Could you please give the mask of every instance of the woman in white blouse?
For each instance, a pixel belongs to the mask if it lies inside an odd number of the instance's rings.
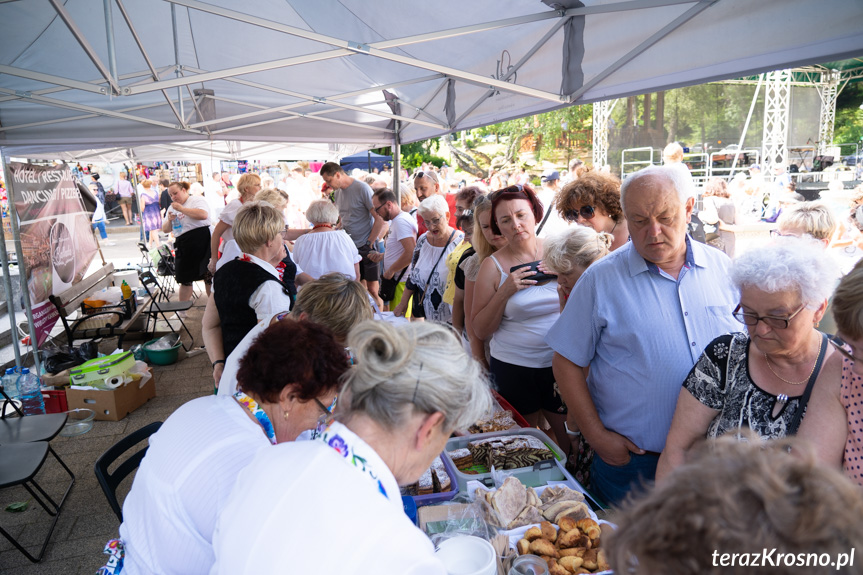
[[[333,272],[341,273],[352,279],[359,280],[359,264],[361,258],[355,245],[346,231],[334,229],[339,217],[338,209],[332,202],[325,200],[312,202],[306,212],[306,217],[313,226],[312,230],[295,241],[293,255],[295,262],[308,274],[314,278]]]
[[[124,501],[120,540],[111,541],[107,548],[115,555],[124,554],[122,575],[148,574],[177,575],[208,574],[214,560],[212,538],[217,518],[239,473],[260,449],[269,450],[273,445],[294,441],[303,430],[323,428],[334,407],[340,378],[349,367],[343,347],[334,340],[326,328],[306,322],[283,321],[270,326],[254,343],[241,363],[238,375],[240,390],[234,396],[208,396],[192,400],[175,411],[149,440],[149,449],[137,472],[130,492]]]
[[[216,561],[210,575],[338,572],[342,574],[406,574],[445,575],[446,569],[435,555],[431,541],[405,515],[398,486],[415,483],[443,449],[453,430],[469,426],[492,408],[489,388],[478,364],[467,355],[449,329],[431,322],[395,325],[367,320],[352,330],[347,341],[357,359],[342,387],[337,418],[316,441],[295,442],[258,452],[253,462],[239,475],[236,486],[219,519],[213,539]]]
[[[393,311],[396,316],[404,316],[411,297],[421,289],[423,294],[423,305],[426,319],[450,324],[452,316],[451,305],[442,301],[449,274],[445,258],[464,240],[464,233],[449,225],[449,208],[443,196],[435,195],[425,199],[420,203],[419,212],[429,230],[418,238],[412,262],[412,270],[400,303]]]

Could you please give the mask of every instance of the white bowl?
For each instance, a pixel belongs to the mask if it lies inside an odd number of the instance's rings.
[[[443,562],[449,575],[496,575],[496,556],[493,546],[487,541],[479,537],[471,536],[457,536],[443,542],[438,546],[437,555]]]

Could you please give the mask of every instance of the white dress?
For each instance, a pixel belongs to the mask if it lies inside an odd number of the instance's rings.
[[[259,451],[253,462],[239,475],[235,488],[222,511],[213,540],[217,560],[210,575],[248,575],[264,573],[338,573],[342,575],[446,575],[445,567],[435,555],[432,543],[406,516],[395,477],[377,453],[344,425],[334,422],[318,440],[286,443]]]
[[[251,420],[246,410],[230,397],[207,396],[190,401],[173,413],[149,440],[149,449],[136,473],[132,487],[123,504],[124,521],[120,527],[120,536],[127,551],[122,574],[207,574],[214,561],[212,537],[219,511],[227,500],[239,472],[248,464],[259,449],[272,447],[260,426]]]
[[[292,256],[296,264],[312,277],[316,279],[325,274],[335,272],[341,273],[352,279],[357,279],[354,264],[361,261],[361,257],[354,243],[345,230],[334,230],[329,231],[309,233],[301,236],[295,241]]]

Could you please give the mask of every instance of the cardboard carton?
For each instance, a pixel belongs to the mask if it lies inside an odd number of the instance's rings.
[[[85,408],[95,411],[95,420],[106,421],[119,421],[146,403],[151,398],[155,397],[155,375],[151,372],[152,378],[141,388],[134,382],[119,388],[111,390],[82,390],[66,389],[68,409]]]

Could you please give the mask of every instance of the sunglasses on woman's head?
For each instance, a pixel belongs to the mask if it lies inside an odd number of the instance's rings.
[[[580,215],[583,219],[588,220],[592,219],[595,215],[595,208],[592,206],[583,206],[577,210],[573,209],[569,209],[565,210],[563,215],[566,220],[572,221],[576,221]]]

